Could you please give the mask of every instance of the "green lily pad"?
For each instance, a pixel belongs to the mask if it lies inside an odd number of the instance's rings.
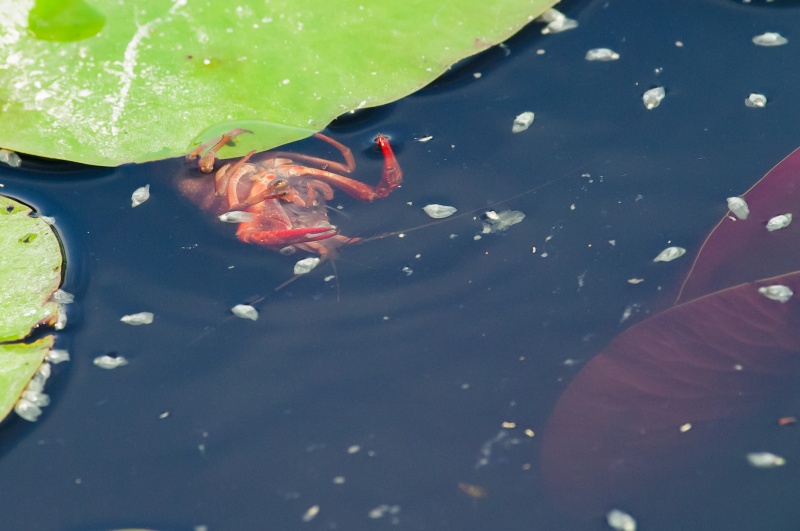
[[[13,409],[28,384],[45,360],[54,343],[54,336],[51,334],[31,343],[0,344],[0,420],[5,418]]]
[[[11,198],[0,195],[0,292],[0,420],[4,419],[15,406],[31,380],[47,358],[54,341],[52,334],[28,343],[22,342],[36,326],[55,323],[58,315],[58,305],[50,300],[61,281],[62,255],[60,243],[52,227],[39,217],[31,217],[31,208]],[[39,411],[39,407],[47,404],[41,402],[37,404],[28,403],[27,418],[34,420]]]
[[[400,2],[365,2],[361,0],[242,0],[237,2],[180,0],[92,0],[37,0],[34,7],[14,0],[0,0],[0,105],[0,146],[26,153],[107,166],[152,160],[185,154],[190,147],[220,131],[248,124],[256,133],[224,155],[240,155],[250,149],[266,149],[305,137],[325,127],[334,118],[352,109],[379,105],[401,98],[431,82],[455,62],[506,39],[557,1],[551,0],[407,0]]]
[[[52,228],[40,217],[30,217],[31,208],[6,196],[0,196],[0,287],[0,342],[19,340],[30,334],[31,329],[40,324],[53,324],[57,318],[58,305],[48,300],[61,283],[62,256],[60,244]]]

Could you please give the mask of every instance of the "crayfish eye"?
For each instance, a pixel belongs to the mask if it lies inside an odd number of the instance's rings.
[[[286,189],[284,188],[288,187],[288,183],[285,180],[281,179],[276,179],[271,185],[271,187],[276,190]]]

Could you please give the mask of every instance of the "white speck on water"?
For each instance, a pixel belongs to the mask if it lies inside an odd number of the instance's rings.
[[[782,215],[776,216],[772,218],[768,221],[766,226],[767,230],[771,232],[777,230],[788,227],[792,220],[792,213],[788,213]]]
[[[687,252],[685,248],[673,246],[665,249],[654,258],[652,262],[668,262],[676,259],[682,256]]]
[[[93,361],[94,365],[100,368],[105,369],[114,369],[128,364],[128,360],[122,356],[118,356],[114,357],[109,355],[105,355],[97,357]]]
[[[243,211],[232,211],[221,214],[218,218],[219,220],[228,223],[236,223],[249,222],[253,220],[254,216],[252,213]]]
[[[318,514],[320,510],[320,505],[315,505],[308,508],[308,509],[304,514],[302,518],[302,522],[309,522],[313,520]]]
[[[525,214],[519,211],[506,210],[499,212],[489,211],[484,214],[484,219],[482,225],[482,234],[496,233],[507,230],[510,227],[523,221],[525,217]]]
[[[423,207],[425,213],[432,218],[436,219],[440,219],[448,217],[454,214],[458,210],[454,207],[437,204],[430,204]]]
[[[766,106],[767,100],[766,96],[762,94],[755,93],[751,93],[745,100],[745,106],[752,108],[762,108]]]
[[[70,304],[74,302],[74,295],[65,291],[61,289],[57,289],[53,294],[51,298],[53,301],[62,304]]]
[[[535,117],[534,113],[530,111],[522,113],[515,117],[512,126],[512,133],[518,133],[527,130],[533,122]]]
[[[642,97],[645,106],[649,111],[659,106],[661,102],[665,96],[665,91],[664,87],[655,87],[645,92]]]
[[[136,207],[147,201],[150,197],[150,185],[148,184],[144,186],[136,189],[133,193],[131,197],[132,207]]]
[[[788,43],[788,39],[787,39],[776,32],[766,32],[766,33],[752,37],[752,42],[759,46],[765,46],[767,47],[784,45]]]
[[[294,268],[294,274],[299,275],[306,274],[318,266],[320,262],[320,258],[316,257],[310,257],[299,260],[295,265]]]
[[[793,291],[788,286],[782,285],[771,285],[758,288],[758,292],[766,297],[766,298],[784,303],[788,302],[793,295]]]
[[[636,520],[629,514],[617,509],[613,509],[607,513],[606,518],[608,526],[617,531],[636,531]]]
[[[70,357],[68,351],[64,349],[51,349],[47,355],[47,359],[50,363],[54,364],[58,364],[62,362],[69,361]]]
[[[618,60],[620,56],[618,53],[608,48],[594,48],[596,49],[591,49],[586,53],[585,58],[588,61],[611,61]]]
[[[150,312],[140,312],[140,313],[125,315],[119,320],[123,323],[135,326],[147,324],[151,324],[153,321],[154,314]]]
[[[12,167],[20,167],[21,163],[21,160],[18,154],[12,151],[5,149],[0,149],[0,163],[4,163]]]
[[[22,398],[16,402],[16,404],[14,408],[16,413],[23,419],[31,422],[35,422],[41,414],[42,412],[40,408],[29,400]]]
[[[747,219],[749,215],[749,208],[745,200],[740,197],[728,197],[726,201],[729,209],[738,219],[743,220]]]
[[[773,468],[782,466],[786,464],[785,458],[769,452],[752,452],[747,454],[747,460],[753,467],[760,468]]]
[[[547,23],[546,27],[541,30],[541,34],[554,34],[569,30],[578,27],[578,23],[576,20],[567,18],[564,14],[555,9],[550,9],[538,17],[537,20]]]
[[[236,316],[245,319],[249,319],[255,321],[258,319],[258,311],[252,306],[243,304],[239,304],[231,308],[231,312]]]

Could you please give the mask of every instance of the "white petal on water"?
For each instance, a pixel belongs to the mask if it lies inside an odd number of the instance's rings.
[[[606,518],[608,525],[613,529],[620,531],[636,531],[636,520],[629,514],[617,509],[607,512]]]
[[[788,301],[793,295],[793,291],[788,287],[784,285],[771,285],[769,286],[761,287],[758,289],[759,293],[770,299],[784,303]]]
[[[16,413],[22,418],[28,421],[32,422],[36,421],[42,412],[40,408],[28,400],[23,398],[16,402],[16,404],[14,408]]]
[[[437,204],[430,204],[423,207],[425,213],[432,218],[437,219],[445,218],[451,216],[458,210],[454,207]]]
[[[108,355],[104,355],[98,357],[93,360],[94,365],[104,369],[114,369],[128,364],[128,360],[122,356],[118,356],[114,357]]]
[[[515,117],[512,127],[512,133],[518,133],[527,130],[533,122],[535,117],[534,113],[530,111],[522,113]]]
[[[682,256],[686,253],[686,249],[679,247],[673,246],[665,249],[654,258],[652,262],[668,262],[678,258]]]
[[[258,312],[253,306],[241,304],[239,304],[231,308],[231,312],[236,316],[241,318],[248,319],[255,321],[258,319]]]
[[[58,288],[53,294],[51,298],[55,302],[62,304],[70,304],[74,302],[74,295]]]
[[[68,351],[63,349],[51,349],[47,355],[47,359],[50,363],[54,364],[58,364],[65,361],[69,361],[70,357]]]
[[[135,190],[131,197],[132,207],[136,207],[140,205],[146,201],[150,198],[150,192],[149,190],[150,186],[149,184]]]
[[[253,220],[254,216],[252,213],[243,211],[231,211],[222,214],[218,217],[220,221],[231,223],[236,223],[249,222]]]
[[[782,457],[769,452],[752,452],[747,454],[747,461],[753,466],[757,468],[773,468],[785,465],[787,461]]]
[[[506,210],[506,211],[497,212],[491,211],[485,213],[484,216],[482,232],[483,234],[494,233],[507,230],[510,227],[524,220],[525,214],[519,211]]]
[[[306,274],[315,268],[320,263],[320,259],[316,257],[310,257],[299,260],[295,265],[294,268],[294,274],[297,275]]]
[[[740,197],[727,197],[727,205],[730,211],[739,219],[743,220],[747,219],[750,211],[748,206],[745,200]]]
[[[124,323],[135,326],[147,324],[151,324],[153,321],[154,314],[150,312],[139,312],[139,313],[127,315],[124,316],[119,320]]]
[[[618,53],[608,48],[595,48],[587,51],[585,58],[588,61],[611,61],[618,60],[620,56]]]
[[[645,106],[649,111],[659,106],[661,102],[665,96],[665,91],[664,87],[655,87],[645,92],[642,97]]]
[[[766,106],[767,100],[766,96],[762,94],[752,93],[745,100],[745,106],[752,108],[762,108]]]
[[[779,46],[784,45],[788,43],[788,39],[775,32],[766,32],[766,33],[752,37],[752,41],[753,43],[760,46]]]
[[[776,216],[772,218],[768,221],[766,226],[767,230],[771,232],[777,230],[787,227],[791,223],[792,219],[792,213],[788,213],[782,215]]]

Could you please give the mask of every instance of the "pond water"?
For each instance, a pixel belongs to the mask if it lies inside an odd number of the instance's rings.
[[[654,264],[651,259],[668,245],[682,245],[693,255],[725,209],[725,197],[742,193],[800,143],[800,106],[795,106],[800,8],[716,0],[601,1],[565,2],[560,8],[581,24],[577,29],[545,37],[534,24],[505,44],[474,58],[412,97],[335,123],[328,133],[354,150],[360,180],[377,182],[382,160],[372,141],[378,131],[390,136],[406,178],[400,190],[370,205],[339,193],[331,205],[343,207],[333,220],[344,234],[364,237],[394,231],[406,232],[342,249],[333,282],[330,263],[276,292],[298,259],[236,241],[233,226],[221,224],[182,197],[175,186],[182,160],[101,170],[31,160],[25,170],[0,169],[3,190],[55,218],[67,249],[66,290],[77,296],[56,345],[70,350],[73,361],[58,366],[48,388],[54,402],[35,425],[16,419],[5,424],[0,442],[0,511],[7,529],[95,530],[138,526],[162,530],[323,529],[507,530],[528,529],[605,529],[605,511],[616,507],[634,515],[641,529],[788,529],[797,527],[797,430],[774,427],[774,418],[798,412],[798,396],[777,388],[770,411],[712,426],[700,460],[674,477],[652,477],[652,484],[675,486],[629,493],[588,514],[541,480],[539,454],[541,433],[558,399],[580,368],[628,326],[672,304],[691,260]],[[520,210],[527,218],[505,232],[476,238],[486,208]],[[748,468],[743,453],[763,448],[785,456],[789,465],[777,471]],[[473,214],[419,230],[405,230],[431,222],[420,208],[432,202]],[[107,372],[92,365],[94,357],[114,352],[129,359],[130,365]],[[756,47],[750,38],[771,30],[789,37],[784,47]],[[256,322],[230,317],[231,306],[252,301],[261,314]],[[153,311],[154,324],[135,328],[118,322],[122,314]],[[310,139],[286,149],[330,158],[335,152]],[[586,50],[609,46],[622,56],[613,62],[587,62]],[[663,85],[667,96],[657,109],[645,110],[641,93]],[[528,131],[511,134],[512,119],[526,110],[537,115]],[[152,199],[132,210],[129,194],[148,183]],[[767,94],[765,109],[747,108],[743,101],[752,91]],[[320,512],[307,523],[302,518],[315,505]]]

